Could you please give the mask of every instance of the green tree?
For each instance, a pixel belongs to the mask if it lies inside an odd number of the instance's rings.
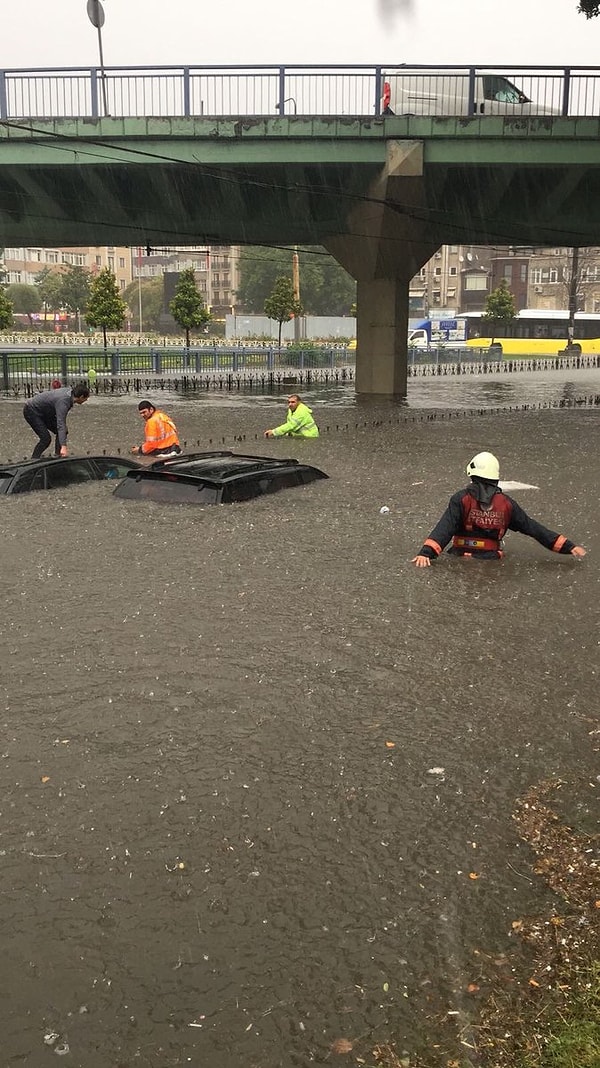
[[[41,300],[39,292],[35,286],[25,284],[17,283],[9,286],[6,291],[16,313],[25,314],[28,316],[30,327],[33,327],[32,315],[40,310],[41,306]]]
[[[37,288],[39,292],[45,320],[48,311],[54,311],[58,310],[62,303],[62,276],[60,272],[52,271],[46,266],[42,271],[37,274],[34,279],[34,284]]]
[[[103,332],[104,346],[105,352],[107,347],[107,330],[118,330],[123,324],[126,311],[126,305],[120,294],[114,273],[108,268],[103,268],[92,283],[85,313],[85,319],[89,325],[96,328],[101,327]]]
[[[295,297],[292,279],[282,275],[276,279],[271,295],[264,301],[264,312],[271,319],[277,321],[279,325],[278,336],[278,347],[281,348],[282,324],[302,313],[302,305]]]
[[[158,330],[160,323],[160,318],[163,306],[164,291],[163,276],[158,276],[141,280],[142,326],[144,330]],[[123,295],[124,299],[131,313],[131,320],[133,328],[139,331],[140,327],[139,320],[140,286],[137,279],[125,289]]]
[[[347,315],[356,296],[356,283],[338,263],[320,247],[305,247],[299,249],[300,294],[304,311],[309,314],[320,315]],[[257,246],[247,246],[240,254],[240,285],[236,294],[237,301],[244,310],[260,314],[278,278],[291,273],[293,249],[276,249]]]
[[[588,19],[596,17],[600,14],[600,3],[595,0],[580,0],[577,10],[585,15]]]
[[[0,329],[5,329],[13,325],[13,304],[6,294],[3,288],[0,285]]]
[[[190,342],[190,330],[201,326],[210,320],[210,314],[197,288],[193,268],[188,268],[181,272],[176,286],[174,298],[169,304],[169,310],[177,324],[185,330],[186,338],[186,347],[189,348]]]
[[[502,279],[499,286],[488,295],[484,312],[482,316],[482,321],[491,324],[492,334],[491,342],[494,342],[493,332],[497,332],[499,326],[506,325],[514,320],[516,316],[516,309],[512,292],[508,288],[506,280]]]
[[[80,312],[85,312],[93,286],[93,277],[87,269],[81,266],[67,265],[60,276],[61,285],[59,291],[60,303],[67,309],[73,313]],[[96,281],[105,271],[101,271],[94,281]]]

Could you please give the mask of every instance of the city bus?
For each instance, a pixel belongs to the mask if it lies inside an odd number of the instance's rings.
[[[492,333],[492,324],[484,320],[482,312],[464,313],[459,317],[465,321],[465,343],[467,348],[493,348],[494,355],[508,357],[556,356],[563,353],[568,344],[569,311],[565,310],[524,309],[519,312],[514,320],[503,324],[498,321]],[[600,313],[576,312],[574,322],[574,335],[571,353],[600,355]]]

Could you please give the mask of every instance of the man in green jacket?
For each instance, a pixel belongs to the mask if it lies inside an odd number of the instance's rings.
[[[308,438],[317,438],[320,434],[312,414],[312,409],[302,402],[298,395],[289,395],[288,400],[288,408],[286,422],[274,428],[265,431],[264,436],[269,438],[284,436]]]

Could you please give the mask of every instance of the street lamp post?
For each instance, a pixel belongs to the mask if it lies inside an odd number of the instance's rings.
[[[104,11],[100,0],[87,0],[87,14],[92,24],[97,28],[98,36],[99,54],[103,99],[104,111],[105,117],[109,114],[108,109],[106,79],[104,65],[102,38],[101,31],[105,21]]]

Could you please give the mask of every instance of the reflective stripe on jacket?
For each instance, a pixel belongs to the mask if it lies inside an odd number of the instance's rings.
[[[159,449],[163,449],[170,446],[179,445],[179,441],[177,431],[174,423],[164,412],[156,410],[145,423],[145,440],[141,448],[142,453],[149,453]]]
[[[287,435],[296,437],[315,438],[319,437],[319,431],[312,415],[312,409],[303,403],[299,403],[294,412],[288,407],[286,422],[272,430],[275,437]]]
[[[455,554],[468,555],[483,558],[498,558],[502,556],[501,539],[507,530],[515,531],[533,538],[547,549],[564,554],[569,554],[576,544],[560,534],[549,529],[528,515],[516,500],[499,490],[492,498],[487,508],[479,504],[473,490],[469,487],[456,493],[451,497],[446,510],[424,543],[419,554],[435,560],[453,538],[474,541],[481,539],[485,544],[481,549],[475,545],[456,545],[449,551]],[[487,547],[489,542],[498,539],[498,549]]]

